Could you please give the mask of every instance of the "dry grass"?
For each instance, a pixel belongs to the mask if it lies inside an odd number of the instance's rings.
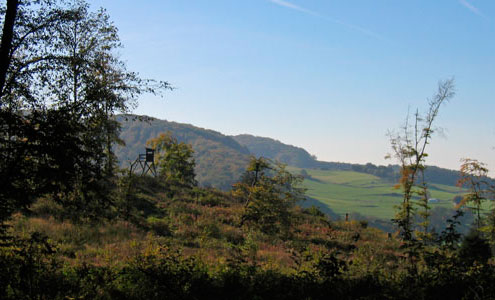
[[[139,255],[149,254],[161,247],[172,249],[179,249],[184,257],[193,257],[215,268],[219,268],[230,261],[242,260],[246,263],[256,265],[264,269],[276,269],[291,273],[296,269],[309,268],[310,264],[305,264],[304,259],[314,258],[325,253],[338,253],[339,257],[351,261],[356,265],[364,266],[369,272],[387,265],[392,269],[396,266],[399,254],[398,243],[393,239],[389,240],[383,231],[366,227],[363,223],[356,221],[331,223],[326,217],[309,215],[299,208],[294,208],[294,222],[290,232],[280,236],[268,235],[249,227],[239,225],[243,209],[243,204],[233,202],[215,206],[194,201],[168,201],[161,199],[156,201],[156,206],[163,212],[161,216],[149,217],[143,220],[145,227],[140,227],[125,221],[106,221],[98,223],[76,224],[69,221],[59,221],[49,216],[27,217],[17,213],[11,221],[12,231],[17,235],[27,237],[33,232],[40,232],[48,236],[51,241],[57,245],[60,255],[70,264],[87,263],[100,266],[112,266],[121,265]]]

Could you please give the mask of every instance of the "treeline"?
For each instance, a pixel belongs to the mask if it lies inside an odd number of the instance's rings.
[[[132,115],[116,115],[116,120],[120,123],[121,127],[120,137],[126,144],[114,148],[121,167],[127,167],[129,162],[134,160],[138,154],[144,151],[144,145],[147,140],[154,137],[160,133],[170,131],[179,141],[191,144],[195,151],[196,169],[198,182],[204,186],[209,186],[229,190],[231,186],[241,175],[244,170],[250,155],[265,157],[295,167],[315,169],[356,171],[376,176],[395,183],[400,177],[400,167],[396,165],[354,164],[348,163],[319,161],[302,148],[287,145],[273,139],[248,135],[226,136],[221,133],[196,127],[191,125],[165,121],[149,117]],[[450,170],[429,165],[425,172],[427,182],[449,185],[455,185],[460,177],[459,171]]]
[[[375,165],[371,163],[368,163],[364,165],[354,164],[350,164],[350,170],[365,173],[389,180],[395,183],[400,177],[400,166],[396,165],[390,165],[386,166],[380,165]],[[460,171],[452,170],[428,165],[425,170],[425,181],[427,182],[448,185],[452,186],[457,184],[457,182],[461,179],[462,175]],[[493,183],[493,179],[487,176],[482,179]]]
[[[368,174],[372,175],[392,181],[396,181],[399,177],[399,167],[390,165],[386,166],[377,166],[371,163],[368,163],[364,165],[353,164],[351,167],[352,171],[365,173]]]
[[[137,115],[119,115],[115,117],[121,126],[120,137],[125,143],[125,145],[117,145],[114,149],[121,166],[125,168],[129,166],[129,162],[135,161],[139,153],[144,153],[144,146],[147,140],[155,137],[163,132],[170,132],[179,142],[183,142],[191,145],[194,150],[194,156],[196,164],[195,170],[198,182],[203,186],[209,186],[219,188],[225,190],[229,190],[234,182],[239,179],[244,171],[249,159],[250,154],[248,150],[240,145],[232,138],[211,130],[202,129],[191,125],[165,121],[147,117],[142,117],[145,121],[141,121]]]

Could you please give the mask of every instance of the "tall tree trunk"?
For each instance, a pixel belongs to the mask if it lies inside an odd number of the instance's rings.
[[[19,3],[19,0],[7,0],[7,8],[4,20],[3,31],[0,49],[0,97],[2,97],[4,92],[4,88],[8,70],[10,63],[10,52],[12,48],[12,42],[15,22]]]

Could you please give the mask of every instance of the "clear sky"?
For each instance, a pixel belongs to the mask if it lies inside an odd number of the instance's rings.
[[[274,138],[286,143],[305,148],[321,160],[360,163],[388,164],[384,157],[390,150],[386,130],[399,128],[409,109],[427,109],[427,99],[434,94],[439,80],[455,77],[457,94],[454,99],[442,108],[436,124],[444,129],[444,136],[435,136],[429,146],[427,163],[458,170],[462,157],[475,158],[486,162],[495,176],[495,1],[491,0],[256,0],[90,0],[92,8],[105,7],[118,28],[124,47],[119,53],[130,69],[145,77],[168,81],[178,89],[167,93],[164,99],[143,95],[135,112],[173,121],[188,123],[232,135],[244,133]]]

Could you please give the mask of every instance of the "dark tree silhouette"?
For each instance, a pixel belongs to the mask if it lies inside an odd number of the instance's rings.
[[[156,93],[168,88],[168,83],[141,79],[136,73],[128,71],[114,51],[121,46],[117,31],[104,9],[92,13],[85,1],[71,1],[35,0],[37,1],[7,2],[7,9],[2,9],[4,29],[2,37],[2,55],[7,55],[10,60],[2,61],[5,71],[3,75],[4,83],[0,99],[0,184],[0,223],[6,220],[14,210],[28,207],[39,195],[50,194],[57,201],[69,207],[71,212],[78,212],[91,217],[100,216],[99,209],[111,203],[112,178],[115,162],[112,146],[118,139],[119,128],[113,117],[116,111],[126,112],[134,107],[138,96],[143,93]],[[12,12],[17,6],[17,14]]]
[[[2,37],[0,49],[0,97],[2,96],[6,78],[7,73],[11,60],[10,52],[11,54],[13,36],[14,26],[16,18],[19,1],[17,0],[8,0],[5,15],[2,33]]]

